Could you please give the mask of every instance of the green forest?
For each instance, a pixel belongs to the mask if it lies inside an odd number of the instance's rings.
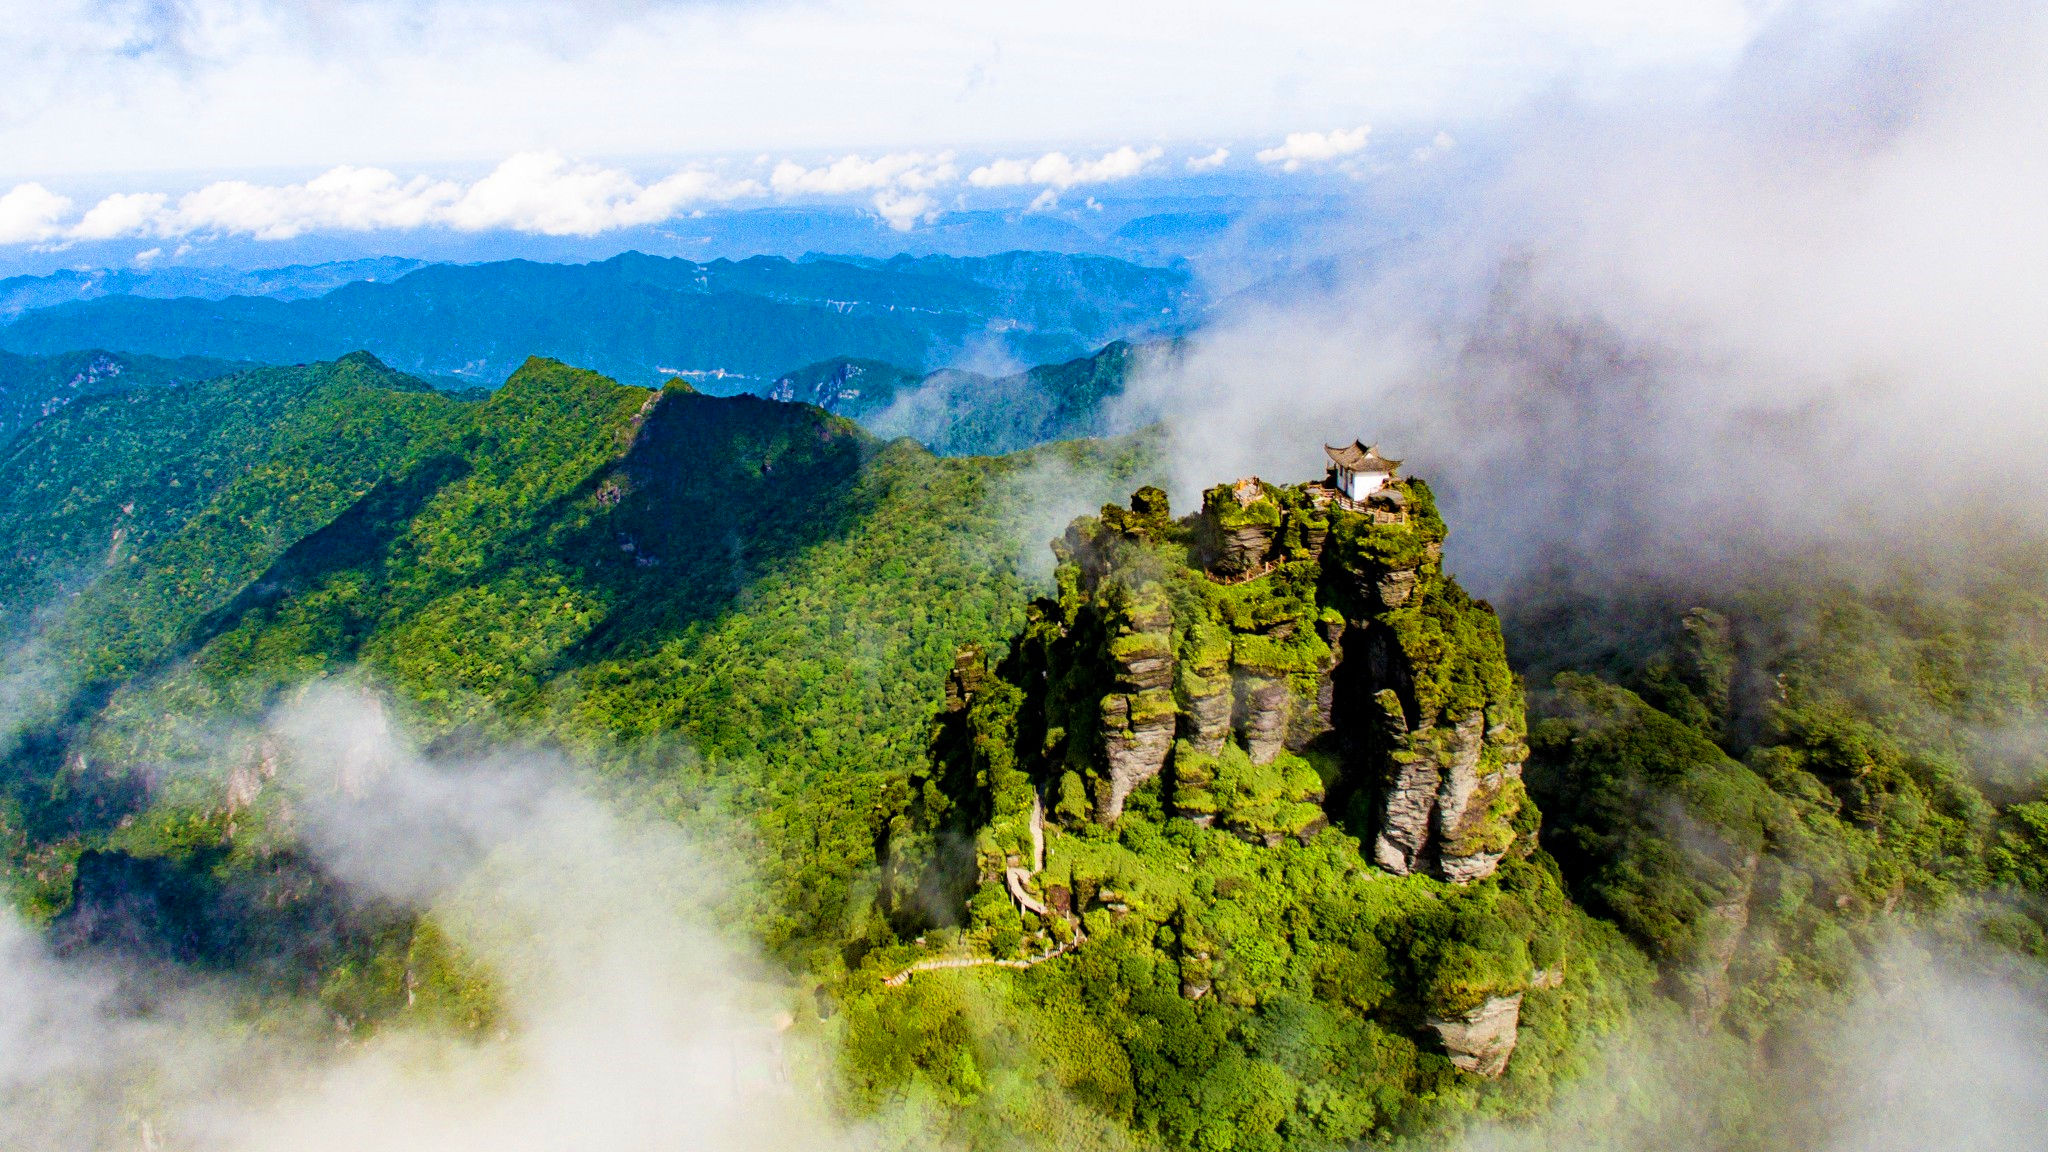
[[[1951,568],[1819,554],[1706,582],[1534,579],[1489,603],[1466,592],[1444,560],[1457,529],[1422,476],[1353,501],[1323,485],[1215,476],[1197,508],[1169,508],[1156,433],[1040,444],[1004,455],[941,455],[809,403],[630,386],[554,360],[531,359],[493,393],[446,393],[360,353],[294,368],[134,362],[162,385],[78,391],[12,437],[0,458],[0,612],[10,636],[0,786],[0,877],[15,908],[63,948],[115,950],[232,987],[256,1027],[311,1007],[359,1035],[407,1028],[481,1037],[508,1026],[489,971],[429,909],[350,897],[301,838],[262,719],[321,682],[373,690],[432,755],[538,748],[578,766],[608,803],[686,828],[741,860],[726,912],[785,979],[797,1031],[827,1050],[833,1106],[901,1146],[1158,1148],[1174,1152],[1432,1145],[1484,1122],[1530,1123],[1586,1085],[1615,1040],[1660,1029],[1703,1038],[1699,1083],[1735,1086],[1828,1068],[1804,1029],[1868,987],[1869,961],[1902,933],[1972,958],[2048,959],[2047,548],[1999,536]],[[1721,1149],[1784,1147],[1786,1116],[1741,1091],[1666,1104],[1706,1110]],[[1058,433],[1040,428],[966,430],[1008,448]],[[1047,509],[1047,474],[1077,503]],[[1100,358],[1062,366],[1100,383]]]

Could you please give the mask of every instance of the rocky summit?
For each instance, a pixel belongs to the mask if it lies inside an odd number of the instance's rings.
[[[1362,500],[1346,496],[1334,473],[1329,483],[1275,484],[1253,477],[1208,489],[1198,512],[1176,519],[1155,486],[1073,523],[1056,543],[1058,592],[1029,606],[1026,625],[998,660],[976,647],[961,651],[935,730],[933,768],[914,784],[892,843],[904,918],[925,949],[889,977],[898,987],[920,971],[983,964],[1028,968],[1133,932],[1170,960],[1181,998],[1259,999],[1243,978],[1252,941],[1234,937],[1230,900],[1243,884],[1235,869],[1282,873],[1293,865],[1258,856],[1307,852],[1362,891],[1404,878],[1422,911],[1462,906],[1455,892],[1493,877],[1506,858],[1534,852],[1534,808],[1524,811],[1525,709],[1493,609],[1467,595],[1441,564],[1445,527],[1425,482],[1394,478]],[[1498,1077],[1513,1053],[1537,929],[1493,947],[1490,959],[1416,954],[1412,1036],[1465,1072]],[[958,929],[936,930],[948,905],[963,909]],[[972,838],[972,866],[942,846]],[[928,924],[911,908],[912,895],[942,912]],[[1315,898],[1283,884],[1279,900]]]
[[[1399,480],[1361,503],[1324,484],[1276,485],[1250,478],[1208,490],[1200,512],[1175,521],[1156,487],[1072,525],[1058,543],[1060,596],[1037,605],[1022,648],[1045,671],[1052,709],[1068,711],[1048,752],[1046,786],[1069,811],[1083,794],[1092,819],[1113,825],[1136,788],[1156,785],[1169,812],[1262,843],[1312,835],[1332,817],[1370,834],[1372,860],[1388,872],[1467,882],[1488,877],[1514,842],[1526,748],[1524,708],[1491,607],[1468,597],[1441,565],[1444,526],[1425,483]]]

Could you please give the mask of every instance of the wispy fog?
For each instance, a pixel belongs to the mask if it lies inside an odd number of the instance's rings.
[[[1251,307],[1207,336],[1182,364],[1132,391],[1137,413],[1168,416],[1177,441],[1178,494],[1245,471],[1292,478],[1321,471],[1320,443],[1364,436],[1436,483],[1454,518],[1460,570],[1496,586],[1561,544],[1601,555],[1604,565],[1691,564],[1810,541],[1889,540],[1992,512],[2037,527],[2048,482],[2048,221],[2038,208],[2048,164],[2048,22],[2039,6],[1999,0],[1954,4],[1793,4],[1780,11],[1731,75],[1702,92],[1686,76],[1592,97],[1563,92],[1523,116],[1508,161],[1440,228],[1334,290]]]
[[[487,972],[503,1010],[491,1033],[473,1041],[418,1027],[393,1027],[365,1037],[289,1014],[254,1017],[248,999],[194,977],[57,955],[12,918],[0,923],[0,1146],[32,1152],[85,1149],[374,1150],[753,1149],[828,1148],[849,1138],[825,1120],[824,1070],[793,1024],[799,1001],[716,920],[712,907],[744,866],[699,850],[673,827],[631,819],[571,784],[566,766],[513,755],[453,765],[416,755],[371,694],[318,688],[275,717],[267,735],[285,750],[275,786],[287,789],[296,828],[323,866],[359,895],[396,900],[420,909]]]
[[[1843,1010],[1794,1023],[1769,1042],[1781,1059],[1767,1064],[1754,1061],[1750,1047],[1730,1035],[1701,1036],[1681,1019],[1649,1013],[1623,1038],[1608,1044],[1591,1073],[1566,1091],[1554,1111],[1535,1126],[1482,1128],[1460,1141],[1460,1152],[1527,1152],[1563,1148],[1628,1152],[1718,1152],[1725,1149],[1779,1148],[1823,1152],[1975,1152],[2048,1146],[2048,1113],[2039,1106],[2048,1090],[2048,1003],[2037,971],[1971,962],[1947,950],[1902,937],[1869,963],[1864,990]]]

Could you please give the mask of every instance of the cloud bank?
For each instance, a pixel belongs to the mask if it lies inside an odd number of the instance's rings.
[[[1337,288],[1269,286],[1168,371],[1132,390],[1134,414],[1172,421],[1183,494],[1216,477],[1259,471],[1293,477],[1321,472],[1321,443],[1373,439],[1432,481],[1450,506],[1462,568],[1493,587],[1564,549],[1606,568],[1723,564],[1822,542],[1869,544],[2008,519],[2048,529],[2048,292],[2048,222],[2036,205],[2048,160],[2048,31],[2038,5],[1976,0],[1960,5],[1797,5],[1784,9],[1727,80],[1705,91],[1663,82],[1611,98],[1555,100],[1529,113],[1501,170],[1455,208],[1448,226],[1341,272]]]
[[[356,893],[422,908],[468,953],[486,964],[507,1017],[502,1035],[464,1042],[411,1027],[391,1027],[365,1039],[284,1021],[269,1029],[235,1021],[236,1001],[207,984],[54,955],[9,916],[0,919],[0,1144],[27,1152],[170,1147],[185,1152],[333,1152],[606,1150],[846,1148],[857,1142],[827,1119],[812,1055],[792,1028],[790,991],[718,925],[718,901],[738,877],[730,860],[709,858],[672,826],[631,819],[574,785],[564,765],[507,754],[464,763],[434,762],[416,754],[371,695],[315,686],[267,727],[283,758],[274,787],[287,789],[298,832],[325,870]]]
[[[343,164],[299,183],[262,184],[244,180],[219,180],[178,196],[152,191],[111,193],[84,208],[37,182],[21,183],[0,197],[0,245],[122,240],[174,240],[196,235],[285,240],[312,233],[444,228],[462,232],[508,231],[553,236],[584,236],[661,223],[706,206],[753,200],[864,196],[879,216],[900,232],[936,218],[947,189],[1043,188],[1034,208],[1049,207],[1066,189],[1136,179],[1162,156],[1162,148],[1124,145],[1087,160],[1056,151],[1025,158],[996,158],[964,175],[952,152],[847,154],[810,167],[797,161],[689,165],[646,183],[625,169],[578,161],[552,151],[518,152],[472,183]]]
[[[408,230],[435,226],[470,232],[502,229],[548,235],[592,235],[621,228],[660,222],[695,204],[726,202],[763,193],[757,180],[728,178],[710,169],[687,168],[645,185],[619,169],[572,161],[552,151],[511,156],[484,177],[468,185],[420,176],[404,179],[385,169],[339,166],[302,183],[266,186],[236,179],[212,183],[175,199],[162,193],[115,193],[102,199],[66,228],[57,226],[71,205],[28,184],[8,194],[23,200],[12,222],[6,200],[0,200],[0,237],[21,241],[140,239],[172,239],[198,234],[246,236],[264,240],[288,239],[316,231]]]
[[[1253,7],[1214,0],[1047,0],[1022,21],[1012,9],[924,0],[596,0],[355,0],[349,3],[260,0],[47,0],[11,5],[0,51],[0,174],[9,184],[86,173],[383,167],[490,162],[530,150],[588,157],[872,153],[919,140],[995,152],[1021,141],[1276,140],[1287,131],[1371,123],[1424,126],[1491,117],[1571,77],[1602,85],[1648,66],[1717,69],[1739,49],[1756,25],[1756,6],[1737,0],[1674,0],[1649,6],[1552,0],[1451,0],[1427,7],[1387,0],[1282,0]]]

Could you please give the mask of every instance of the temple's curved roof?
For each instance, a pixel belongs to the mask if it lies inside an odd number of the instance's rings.
[[[1334,464],[1358,472],[1393,474],[1402,461],[1389,459],[1380,455],[1374,446],[1369,446],[1360,441],[1354,441],[1353,445],[1342,447],[1325,446],[1326,453]]]

